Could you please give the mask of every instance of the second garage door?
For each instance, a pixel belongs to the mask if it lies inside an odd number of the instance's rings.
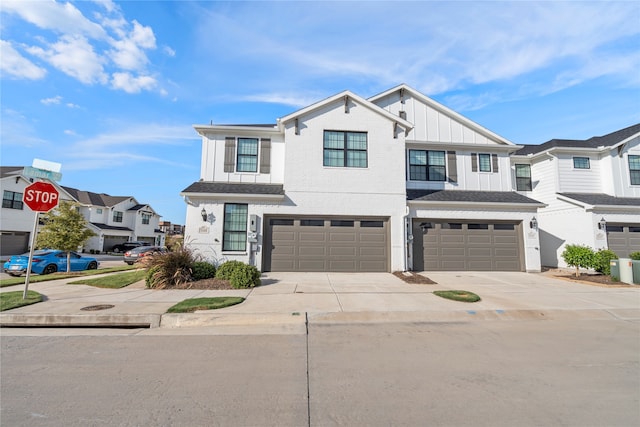
[[[267,271],[340,272],[389,272],[389,254],[388,219],[368,218],[266,218],[263,269]]]
[[[606,227],[607,232],[608,248],[617,254],[620,258],[628,258],[630,253],[640,251],[640,224],[607,224]]]
[[[515,222],[500,222],[450,221],[422,219],[415,219],[413,223],[414,247],[414,270],[427,271],[521,271],[523,265],[520,235],[520,224]]]

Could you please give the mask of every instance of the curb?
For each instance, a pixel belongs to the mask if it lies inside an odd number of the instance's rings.
[[[236,314],[220,313],[194,312],[196,313],[183,313],[177,314],[171,313],[162,315],[159,327],[167,328],[193,327],[208,326],[253,326],[269,324],[270,325],[295,325],[306,324],[306,318],[305,313],[274,313],[252,314],[234,313]]]
[[[92,327],[131,328],[155,328],[160,326],[161,315],[157,314],[106,314],[102,315],[90,314],[85,315],[79,314],[73,314],[69,315],[63,314],[54,315],[50,314],[0,314],[0,327]]]

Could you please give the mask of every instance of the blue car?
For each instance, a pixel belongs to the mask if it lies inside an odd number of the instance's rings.
[[[42,274],[51,274],[59,271],[63,272],[67,272],[67,252],[59,250],[54,250],[45,249],[34,251],[31,273]],[[11,256],[8,261],[4,263],[3,270],[8,274],[14,276],[19,276],[25,273],[28,265],[29,253]],[[70,264],[71,271],[79,271],[98,268],[99,263],[96,258],[83,256],[71,251]]]

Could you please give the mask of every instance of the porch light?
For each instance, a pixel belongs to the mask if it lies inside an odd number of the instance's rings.
[[[534,216],[530,222],[530,228],[533,229],[537,230],[538,228],[538,223],[536,217]]]
[[[205,223],[206,221],[207,223],[208,215],[205,209],[203,208],[201,212],[202,219]]]
[[[603,216],[600,221],[598,223],[598,229],[602,230],[606,230],[606,221]]]

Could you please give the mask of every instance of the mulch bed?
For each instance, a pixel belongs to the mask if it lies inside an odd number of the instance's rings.
[[[409,271],[405,273],[403,272],[397,271],[392,273],[407,283],[414,284],[437,284],[437,283],[426,277],[416,273]]]
[[[628,287],[633,285],[618,281],[611,280],[611,276],[601,274],[597,274],[581,273],[580,276],[575,276],[575,274],[565,275],[555,275],[555,277],[570,281],[573,281],[579,283],[583,283],[600,286],[613,286]]]

